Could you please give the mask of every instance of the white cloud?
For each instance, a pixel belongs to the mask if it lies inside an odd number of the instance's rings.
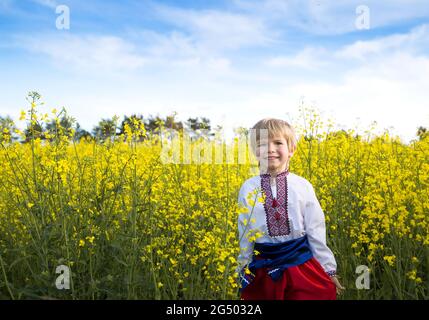
[[[428,47],[429,29],[428,25],[421,25],[406,33],[392,35],[366,41],[359,41],[341,48],[332,49],[307,47],[293,56],[279,56],[266,60],[269,65],[282,68],[282,76],[272,75],[277,78],[277,84],[270,87],[255,87],[249,90],[248,98],[234,105],[235,114],[234,118],[244,121],[250,126],[260,118],[267,116],[286,117],[288,112],[293,114],[303,96],[339,124],[349,128],[354,127],[361,133],[368,128],[373,121],[377,121],[379,129],[390,128],[393,134],[398,134],[405,142],[415,138],[418,125],[429,127],[429,113],[428,109],[429,93],[429,83],[426,78],[429,73],[429,60]],[[303,79],[297,78],[298,72],[291,72],[291,68],[314,69],[326,75],[313,77],[311,73]],[[283,81],[284,85],[279,86]]]
[[[417,53],[419,51],[424,50],[429,48],[429,25],[425,24],[414,28],[408,33],[391,35],[380,38],[374,40],[358,41],[339,50],[335,53],[335,57],[345,59],[353,59],[364,60],[369,58],[380,57],[384,56],[386,54],[390,54],[394,51],[405,51]]]
[[[242,10],[248,14],[263,17],[265,22],[283,26],[285,32],[289,31],[290,27],[312,34],[327,35],[332,35],[341,34],[358,31],[355,24],[357,18],[359,17],[360,13],[356,13],[356,8],[361,5],[365,5],[369,8],[370,20],[370,29],[389,26],[405,22],[409,20],[429,17],[429,8],[427,0],[398,0],[380,1],[376,0],[363,2],[360,0],[344,0],[340,1],[318,0],[307,1],[295,0],[283,1],[285,0],[235,0],[234,2],[237,8]]]
[[[32,1],[43,6],[51,8],[55,8],[59,5],[57,1],[55,0],[30,0]]]
[[[170,24],[187,32],[196,44],[199,49],[207,52],[214,51],[218,52],[227,49],[239,49],[243,47],[247,47],[264,45],[271,42],[275,39],[276,35],[272,30],[267,29],[263,21],[256,17],[248,15],[216,10],[195,10],[175,8],[161,5],[156,5],[155,11],[158,18]]]
[[[177,31],[173,31],[168,34],[163,34],[146,30],[139,33],[137,37],[143,41],[141,48],[145,55],[152,64],[157,64],[163,67],[177,67],[200,68],[214,71],[219,74],[226,74],[231,72],[231,61],[226,57],[215,52],[211,52],[207,51],[202,47],[191,37]]]
[[[276,67],[295,67],[305,69],[316,69],[326,65],[326,63],[322,57],[328,55],[329,53],[327,50],[321,47],[318,48],[314,47],[306,47],[295,55],[287,56],[277,56],[269,59],[264,63],[269,66]]]
[[[212,58],[208,60],[207,66],[215,72],[226,73],[230,71],[230,69],[231,61],[225,58]]]
[[[144,42],[143,48],[147,54],[155,58],[166,58],[170,59],[174,58],[178,59],[182,58],[197,57],[202,54],[196,46],[192,38],[178,31],[173,31],[168,34],[163,34],[148,30],[145,30],[139,33],[138,38]]]
[[[75,68],[82,71],[88,71],[96,69],[106,70],[131,69],[138,68],[144,66],[146,62],[145,58],[138,54],[134,45],[118,37],[112,36],[77,36],[68,34],[59,36],[20,36],[16,37],[16,45],[24,48],[30,51],[47,55],[58,65],[62,66]]]
[[[58,33],[49,35],[20,35],[14,36],[14,41],[4,46],[9,49],[16,47],[22,48],[30,52],[40,54],[48,57],[52,63],[61,69],[86,73],[98,72],[96,73],[125,72],[135,73],[146,67],[158,68],[159,72],[169,71],[172,76],[173,69],[203,72],[207,71],[217,75],[226,75],[231,73],[231,61],[227,57],[214,53],[206,53],[202,48],[198,47],[191,38],[179,32],[174,31],[169,34],[163,34],[152,31],[146,30],[133,34],[133,40],[126,40],[118,36],[104,35],[84,35],[62,34]]]
[[[246,109],[249,123],[254,122],[265,113],[271,112],[270,116],[285,117],[287,111],[296,110],[302,96],[307,102],[314,104],[337,122],[351,128],[361,119],[357,129],[362,132],[373,121],[377,121],[379,129],[394,127],[392,132],[399,135],[407,142],[414,137],[419,125],[429,127],[429,113],[428,109],[429,93],[429,83],[426,78],[429,73],[429,57],[427,49],[429,30],[428,25],[421,25],[404,34],[397,34],[366,41],[361,41],[336,49],[329,49],[308,47],[294,55],[277,57],[266,60],[268,65],[281,68],[283,76],[277,80],[285,85],[255,90],[237,109]],[[312,73],[301,79],[295,69],[306,71],[316,70],[322,74],[326,71],[324,76],[313,77]]]

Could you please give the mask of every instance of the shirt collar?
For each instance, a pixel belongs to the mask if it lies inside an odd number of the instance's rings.
[[[287,169],[281,172],[276,175],[276,179],[285,177],[285,176],[289,174],[289,169]],[[264,173],[266,174],[261,174],[259,175],[263,178],[267,178],[271,177],[271,174],[269,173]]]

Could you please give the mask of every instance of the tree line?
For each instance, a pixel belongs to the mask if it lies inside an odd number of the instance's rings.
[[[176,114],[163,117],[150,115],[146,118],[140,114],[133,114],[129,116],[125,115],[120,123],[114,118],[103,118],[95,125],[91,131],[84,130],[79,123],[75,121],[73,117],[64,114],[58,121],[53,120],[43,125],[36,123],[29,123],[24,130],[25,139],[21,142],[25,143],[31,140],[33,135],[43,140],[46,139],[46,132],[55,132],[60,126],[63,132],[69,132],[74,128],[74,139],[79,140],[83,138],[90,138],[98,140],[104,140],[115,135],[125,134],[125,126],[128,125],[132,128],[136,127],[136,123],[142,123],[149,136],[158,133],[161,127],[166,129],[183,130],[181,129],[197,130],[202,129],[212,131],[210,120],[204,117],[189,118],[186,122],[176,121]],[[18,129],[10,116],[0,116],[0,132],[14,133]],[[15,134],[13,139],[19,139]]]
[[[95,125],[91,131],[83,129],[76,119],[68,115],[64,108],[59,114],[60,116],[45,123],[38,121],[28,121],[27,126],[24,130],[22,139],[15,133],[17,128],[14,122],[10,116],[0,116],[0,142],[6,140],[10,140],[14,141],[18,140],[22,143],[28,143],[32,138],[49,139],[49,133],[60,131],[70,136],[72,131],[73,138],[76,142],[82,139],[91,139],[103,141],[116,135],[126,134],[126,128],[127,126],[134,131],[143,125],[146,132],[146,136],[140,136],[139,141],[160,133],[161,128],[177,130],[179,131],[185,129],[193,131],[202,130],[211,137],[214,133],[209,118],[202,117],[188,118],[184,123],[176,119],[177,113],[175,112],[165,117],[155,116],[151,115],[145,117],[141,114],[124,115],[119,124],[119,117],[107,118],[103,118]],[[34,106],[37,104],[41,97],[37,92],[29,92],[26,99]],[[419,140],[421,140],[429,136],[428,129],[419,125],[416,134]],[[214,130],[217,132],[222,130],[222,126],[217,126]],[[241,127],[236,130],[243,132],[249,130]]]

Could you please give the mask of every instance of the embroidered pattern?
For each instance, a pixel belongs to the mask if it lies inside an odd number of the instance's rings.
[[[336,276],[336,271],[334,270],[332,270],[330,271],[325,272],[329,275],[327,276],[331,276],[330,277]]]
[[[288,207],[287,203],[288,201],[287,178],[289,171],[287,170],[277,175],[276,179],[277,187],[277,196],[274,200],[270,184],[270,175],[269,173],[261,175],[261,186],[262,190],[265,194],[265,198],[264,207],[266,215],[266,221],[269,235],[272,237],[290,235],[290,224],[288,214]]]

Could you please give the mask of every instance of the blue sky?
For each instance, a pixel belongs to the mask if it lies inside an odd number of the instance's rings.
[[[16,120],[26,104],[25,97],[28,91],[36,90],[42,94],[46,111],[63,106],[89,131],[101,118],[134,113],[167,115],[176,110],[179,120],[197,116],[209,117],[214,125],[222,125],[227,129],[239,126],[249,127],[263,117],[276,117],[295,122],[298,117],[298,108],[302,101],[319,109],[325,118],[330,118],[342,128],[367,129],[372,121],[377,121],[379,129],[387,128],[407,141],[414,138],[418,125],[429,126],[429,1],[415,0],[368,1],[286,0],[177,1],[49,0],[0,0],[0,115],[9,115]],[[58,30],[55,25],[59,15],[54,11],[58,5],[66,5],[70,10],[70,30]],[[360,29],[355,26],[361,14],[355,10],[363,4],[369,9],[369,29]]]

